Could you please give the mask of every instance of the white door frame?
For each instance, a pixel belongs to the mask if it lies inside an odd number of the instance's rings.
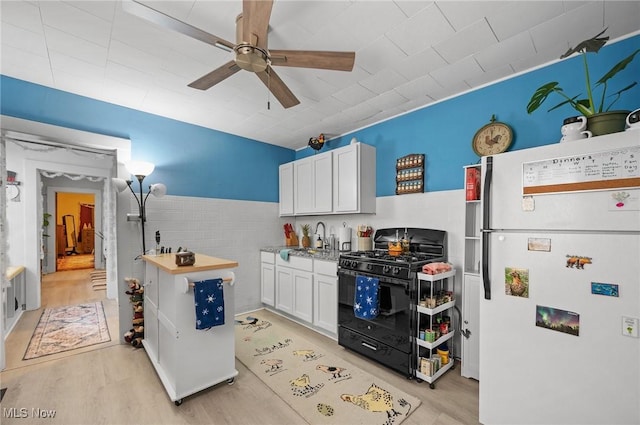
[[[113,176],[128,178],[124,173],[124,164],[131,159],[131,144],[130,140],[56,126],[2,115],[0,118],[2,135],[10,137],[12,133],[18,132],[35,141],[54,141],[66,145],[106,150],[115,150],[117,162],[113,168],[98,174],[108,179]],[[96,175],[97,169],[67,164],[57,164],[52,162],[32,161],[26,160],[25,187],[40,188],[41,179],[39,170],[56,171],[85,175]],[[25,210],[25,223],[36,223],[32,226],[25,226],[25,240],[30,240],[36,247],[40,247],[39,234],[43,207],[39,201],[37,190],[32,190],[24,194]],[[36,278],[40,282],[39,248],[25,251],[25,263],[27,280]],[[41,300],[40,284],[37,284],[38,290],[31,294],[27,294],[27,309],[39,308]],[[0,370],[5,368],[6,364],[5,353],[5,337],[4,326],[0,326]],[[2,264],[0,280],[4,285],[6,280],[6,264]],[[112,289],[110,298],[117,298],[117,275],[116,278],[116,287]],[[114,206],[112,223],[117,224],[116,213],[118,208]],[[3,232],[0,247],[6,247],[6,236]],[[4,154],[0,160],[4,165],[6,161]],[[0,302],[0,314],[4,313]],[[112,253],[112,257],[116,258],[116,253]]]

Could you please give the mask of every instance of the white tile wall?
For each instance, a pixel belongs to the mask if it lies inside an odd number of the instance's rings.
[[[302,224],[311,224],[313,231],[320,220],[325,224],[327,236],[333,233],[337,238],[339,228],[345,223],[353,229],[352,248],[357,249],[355,230],[359,224],[371,225],[374,229],[399,226],[432,228],[448,231],[449,261],[459,270],[463,261],[464,205],[464,191],[458,190],[428,193],[381,197],[377,198],[377,214],[315,216],[311,217],[283,218],[278,217],[278,204],[274,203],[174,196],[166,196],[162,198],[149,198],[146,205],[147,210],[146,237],[148,250],[155,248],[154,236],[157,229],[161,231],[161,245],[172,248],[174,252],[179,246],[186,247],[194,252],[238,261],[239,267],[235,270],[237,278],[235,309],[238,313],[260,307],[260,247],[284,245],[283,224],[291,221],[300,237]],[[140,235],[138,225],[129,223],[133,242],[140,249]],[[461,288],[461,273],[456,279],[457,293]],[[131,211],[138,211],[135,201],[131,196]]]
[[[149,198],[146,205],[147,222],[145,227],[147,250],[155,248],[155,233],[158,229],[161,234],[161,245],[172,249],[175,253],[178,247],[185,247],[194,252],[237,261],[240,266],[234,270],[238,282],[235,288],[236,312],[242,312],[257,308],[261,305],[260,300],[260,256],[259,252],[261,247],[282,244],[282,225],[284,221],[278,218],[278,203],[258,202],[175,196],[166,196],[162,198]],[[137,211],[137,206],[132,198],[132,211]]]

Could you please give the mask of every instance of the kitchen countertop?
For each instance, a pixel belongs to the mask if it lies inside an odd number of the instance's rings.
[[[151,263],[170,274],[178,274],[211,270],[234,268],[238,266],[237,261],[228,260],[215,257],[211,257],[206,255],[195,253],[195,263],[190,266],[177,266],[175,262],[175,254],[145,255],[142,257],[144,261]]]
[[[329,261],[338,261],[340,253],[340,251],[336,250],[330,250],[320,249],[292,247],[282,246],[274,246],[270,247],[264,247],[260,249],[265,252],[271,252],[277,254],[282,250],[288,249],[291,256],[297,256]]]

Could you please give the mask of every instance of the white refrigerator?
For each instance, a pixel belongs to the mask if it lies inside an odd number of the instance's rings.
[[[482,275],[484,295],[480,301],[480,344],[479,419],[482,424],[640,424],[640,339],[637,334],[640,304],[640,129],[594,138],[505,153],[482,159]]]

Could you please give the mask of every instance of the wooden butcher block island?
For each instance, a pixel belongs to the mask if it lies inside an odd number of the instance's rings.
[[[180,406],[183,398],[222,382],[233,383],[238,372],[235,367],[234,300],[235,274],[230,270],[238,266],[238,262],[195,253],[195,264],[187,266],[177,266],[175,254],[146,255],[142,257],[145,262],[144,297],[144,336],[143,345],[171,400]],[[216,278],[222,278],[224,282],[223,292],[224,300],[224,324],[205,330],[196,330],[196,317],[194,299],[193,282]]]

